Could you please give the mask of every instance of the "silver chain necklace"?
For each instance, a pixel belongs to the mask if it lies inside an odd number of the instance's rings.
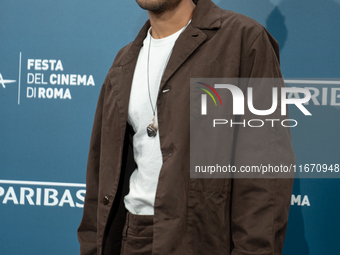
[[[153,106],[151,98],[149,80],[149,60],[150,56],[151,40],[151,32],[150,34],[149,45],[148,49],[147,64],[147,80],[149,99],[150,103],[153,113],[152,123],[147,126],[147,133],[149,137],[154,137],[157,135],[158,127],[158,126],[155,120],[155,116],[157,107],[157,97],[156,99],[155,106]],[[162,72],[162,76],[160,77],[164,77],[163,76],[168,63],[173,50],[173,46],[166,60],[165,65]],[[178,37],[180,36],[182,32],[183,32],[190,23],[190,20],[185,27],[183,27]],[[158,96],[160,85],[160,83],[159,85],[157,94]]]

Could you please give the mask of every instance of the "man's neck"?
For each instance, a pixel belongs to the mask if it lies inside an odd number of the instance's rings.
[[[159,14],[156,14],[152,12],[148,11],[150,21],[152,29],[151,31],[152,37],[156,39],[160,39],[168,36],[178,31],[184,27],[189,21],[192,17],[193,12],[196,6],[191,0],[183,0],[177,7],[176,9]]]

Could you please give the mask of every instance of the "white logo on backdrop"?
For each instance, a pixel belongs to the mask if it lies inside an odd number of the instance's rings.
[[[65,73],[63,65],[61,60],[53,59],[34,59],[29,58],[27,61],[27,66],[23,68],[27,70],[26,77],[23,82],[26,87],[26,98],[31,100],[32,99],[72,99],[71,92],[76,91],[74,88],[78,87],[94,87],[95,83],[93,75],[81,73]],[[4,79],[0,72],[0,87],[6,88],[6,84],[17,82],[18,86],[18,106],[20,103],[22,94],[21,91],[21,80],[22,54],[20,51],[19,56],[19,62],[18,79],[16,80]]]
[[[11,80],[5,79],[4,80],[2,75],[0,72],[0,83],[4,89],[5,88],[6,88],[5,84],[9,83],[13,83],[17,81],[15,80]]]

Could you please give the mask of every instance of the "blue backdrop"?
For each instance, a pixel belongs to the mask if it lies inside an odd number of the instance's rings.
[[[0,31],[0,143],[0,254],[10,255],[23,254],[77,254],[79,249],[76,233],[81,218],[85,189],[86,163],[93,118],[99,91],[108,70],[118,50],[132,40],[147,19],[147,13],[139,8],[134,0],[118,1],[61,0],[57,1],[25,0],[9,1],[1,0]],[[214,0],[220,7],[250,16],[265,26],[280,43],[282,72],[286,80],[299,79],[314,81],[306,84],[298,83],[293,86],[308,87],[316,97],[305,107],[312,113],[312,117],[305,117],[295,108],[290,108],[290,116],[299,121],[299,125],[291,130],[298,164],[340,164],[339,151],[340,137],[338,133],[340,108],[340,83],[329,83],[329,78],[339,78],[340,64],[340,0]],[[295,179],[290,216],[284,251],[286,255],[302,255],[339,254],[337,242],[340,237],[339,203],[337,198],[340,191],[339,179]]]

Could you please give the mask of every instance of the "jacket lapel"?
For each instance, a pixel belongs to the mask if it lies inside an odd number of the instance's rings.
[[[193,27],[189,25],[187,28],[180,36],[177,40],[174,46],[173,51],[166,68],[161,81],[160,92],[164,86],[169,79],[195,50],[207,39],[207,35],[199,29]]]
[[[214,3],[209,0],[200,0],[194,1],[196,5],[191,22],[187,28],[179,37],[176,42],[174,46],[173,52],[170,58],[167,66],[162,78],[160,88],[160,92],[166,83],[169,79],[176,71],[186,60],[207,38],[207,35],[201,30],[204,29],[210,30],[213,29],[217,29],[221,27],[220,10]]]
[[[119,78],[113,83],[114,96],[116,99],[117,105],[119,109],[120,121],[122,130],[125,130],[125,126],[127,121],[128,113],[128,108],[133,77],[135,67],[141,47],[143,46],[143,42],[146,36],[150,24],[149,19],[144,25],[135,39],[130,45],[126,46],[126,48],[122,54],[122,59],[116,68],[118,69],[112,76],[113,80],[116,75]]]

